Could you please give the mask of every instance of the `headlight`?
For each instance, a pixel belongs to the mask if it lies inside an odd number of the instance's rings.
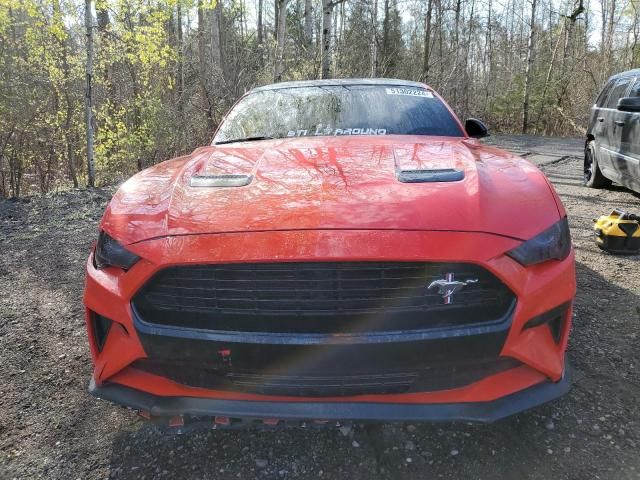
[[[563,260],[569,255],[571,248],[571,238],[567,218],[565,217],[551,227],[507,253],[512,258],[521,264],[525,266],[533,265],[554,259],[559,260]]]
[[[141,258],[127,250],[118,242],[101,230],[94,254],[94,266],[99,269],[109,266],[117,267],[126,271],[132,267]]]

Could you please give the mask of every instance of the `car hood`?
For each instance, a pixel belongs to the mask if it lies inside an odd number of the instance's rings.
[[[162,163],[139,173],[123,184],[112,200],[103,219],[102,228],[123,243],[128,244],[164,236],[260,231],[318,229],[375,229],[485,232],[520,239],[530,238],[559,219],[560,208],[544,175],[532,164],[521,158],[471,139],[414,136],[297,138],[249,142],[199,148],[190,155]],[[399,180],[401,170],[419,178],[424,172],[442,169],[463,172],[464,178],[456,180],[431,175],[430,182],[404,183]],[[229,175],[234,179],[250,181],[249,185],[235,187],[193,186],[193,178],[224,179]]]

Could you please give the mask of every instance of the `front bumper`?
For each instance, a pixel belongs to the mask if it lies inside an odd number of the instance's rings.
[[[411,421],[441,422],[460,421],[483,423],[490,423],[551,401],[567,393],[571,387],[570,370],[567,365],[563,377],[557,382],[546,381],[492,401],[455,403],[411,404],[354,402],[284,402],[233,400],[191,397],[167,397],[159,396],[114,383],[106,383],[98,387],[92,379],[88,390],[95,397],[146,412],[155,417],[173,417],[177,416],[269,419],[290,420]]]
[[[575,274],[573,254],[563,261],[552,261],[525,269],[503,253],[520,244],[514,240],[487,234],[463,232],[404,232],[311,231],[307,232],[266,232],[251,234],[226,234],[155,239],[127,246],[143,259],[127,272],[112,269],[96,270],[88,260],[85,299],[90,340],[95,337],[90,320],[92,311],[114,322],[101,349],[93,340],[91,346],[94,364],[92,391],[96,396],[159,415],[188,414],[268,418],[302,418],[394,420],[412,419],[492,421],[553,399],[568,390],[564,361],[572,314],[569,306],[560,335],[556,339],[547,325],[524,328],[530,320],[561,305],[569,305],[575,293]],[[465,385],[454,385],[405,393],[311,397],[293,397],[225,390],[201,385],[191,386],[136,368],[136,362],[155,356],[143,339],[145,334],[161,337],[164,331],[143,331],[130,302],[138,290],[159,270],[169,265],[216,263],[264,262],[270,259],[281,261],[385,261],[465,262],[480,265],[494,274],[516,294],[518,301],[496,357],[519,361],[522,366],[494,374]],[[166,331],[173,340],[169,343],[191,355],[195,339],[184,339]],[[215,338],[202,338],[205,351],[221,353]],[[395,354],[413,357],[407,345],[400,345]],[[233,364],[236,368],[243,358],[234,350]],[[467,341],[470,332],[465,330],[457,341]],[[446,347],[455,359],[464,354]],[[433,352],[432,346],[424,345],[424,356]],[[479,341],[476,348],[486,348],[485,342]],[[346,340],[337,336],[333,342]]]

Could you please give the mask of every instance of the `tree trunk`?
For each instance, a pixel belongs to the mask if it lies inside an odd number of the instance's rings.
[[[464,118],[469,113],[469,99],[474,93],[469,91],[473,87],[471,79],[469,77],[469,57],[471,48],[472,40],[475,10],[476,2],[475,0],[471,0],[471,7],[469,17],[465,23],[468,27],[468,34],[463,47],[464,55],[462,65],[462,107],[461,112]]]
[[[334,3],[330,0],[322,0],[323,11],[322,28],[322,42],[321,79],[327,79],[331,77],[331,43],[332,21],[332,11]]]
[[[524,95],[523,102],[522,133],[526,134],[528,129],[529,101],[532,78],[532,71],[535,41],[535,24],[537,0],[531,0],[531,14],[530,29],[528,41],[526,66],[525,73]]]
[[[601,24],[600,28],[601,40],[601,55],[604,59],[606,50],[607,36],[607,9],[604,1],[601,1],[600,14],[601,12]]]
[[[274,0],[274,31],[273,29],[274,39],[278,40],[277,39],[277,20],[279,17],[279,4],[280,0]]]
[[[341,3],[339,8],[333,8],[333,15],[334,17],[332,22],[334,30],[332,37],[334,40],[334,75],[340,75],[341,64],[342,44],[342,38],[344,26],[344,3]]]
[[[486,56],[485,69],[484,97],[483,111],[486,115],[489,102],[490,88],[493,78],[493,46],[492,23],[492,0],[489,0],[488,7],[488,12],[486,36],[486,43],[487,47],[485,52]]]
[[[219,83],[223,82],[223,63],[222,40],[222,1],[218,0],[215,7],[211,12],[211,62],[213,78],[214,82]]]
[[[274,82],[281,82],[284,71],[284,52],[286,29],[286,16],[288,0],[278,0],[278,10],[276,39],[276,54],[274,70]]]
[[[459,61],[459,44],[461,4],[461,0],[456,0],[454,23],[454,33],[453,44],[454,60],[452,76],[453,80],[452,100],[453,108],[457,110],[459,102],[458,95]]]
[[[613,40],[615,29],[615,22],[616,4],[616,0],[609,0],[610,5],[610,9],[608,21],[608,29],[607,27],[608,32],[607,55],[607,59],[610,60],[612,56],[614,39]]]
[[[304,7],[304,41],[307,46],[311,46],[313,39],[313,7],[312,0],[305,0]]]
[[[574,50],[573,34],[577,18],[584,10],[581,0],[579,5],[571,15],[565,17],[564,21],[566,25],[566,32],[564,50],[561,65],[560,82],[561,82],[556,105],[561,108],[565,96],[569,87],[569,81],[565,77],[572,71],[571,66],[571,59],[574,58],[573,52]]]
[[[207,54],[207,45],[205,37],[206,28],[205,21],[205,12],[202,0],[198,0],[197,7],[198,23],[197,34],[199,81],[202,98],[202,109],[206,112],[207,126],[208,130],[213,131],[215,124],[213,118],[213,109],[209,94],[208,83],[210,72],[209,63],[209,57]]]
[[[370,77],[374,78],[377,77],[378,67],[378,60],[377,35],[378,21],[377,16],[378,4],[378,0],[373,0],[371,20],[371,30],[372,34],[370,42],[370,48],[371,52],[370,57]]]
[[[443,35],[443,9],[441,0],[438,0],[437,18],[438,32],[438,43],[439,63],[438,82],[442,82],[444,74],[444,65],[443,42],[444,44]]]
[[[182,8],[181,3],[179,0],[177,3],[177,47],[178,53],[176,74],[177,106],[179,111],[182,111],[182,97],[184,89],[184,47],[183,36],[182,13]]]
[[[547,93],[549,85],[551,81],[552,76],[556,58],[560,43],[562,39],[564,32],[565,23],[563,22],[561,29],[559,33],[557,41],[554,47],[547,71],[537,115],[536,120],[534,134],[538,134],[540,122],[542,118],[543,110],[546,100]]]
[[[389,12],[390,8],[389,4],[389,0],[384,0],[384,13],[382,39],[382,63],[383,61],[382,70],[383,74],[386,74],[387,65],[389,56]]]
[[[429,63],[431,51],[430,47],[431,41],[432,8],[432,4],[433,0],[428,0],[427,5],[427,11],[425,21],[425,35],[424,46],[423,69],[423,79],[425,83],[428,82],[429,74]]]
[[[65,37],[58,37],[59,59],[62,68],[63,80],[60,94],[65,98],[65,108],[64,137],[65,141],[68,172],[75,188],[78,188],[78,180],[75,165],[75,152],[72,137],[72,128],[74,109],[70,93],[72,89],[70,78],[69,54],[68,50],[69,44],[67,34],[66,27],[62,27],[65,29]],[[61,18],[60,0],[53,0],[52,5],[56,22]]]
[[[87,40],[86,45],[87,58],[86,59],[86,79],[85,102],[86,147],[87,151],[87,159],[88,187],[95,187],[95,170],[93,128],[92,99],[93,53],[93,17],[91,11],[91,0],[85,0],[85,24]]]
[[[262,46],[264,42],[263,35],[263,0],[258,0],[257,26],[257,43],[259,47],[263,47]]]

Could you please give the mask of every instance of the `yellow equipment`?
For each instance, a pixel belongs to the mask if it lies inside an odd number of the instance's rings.
[[[594,228],[596,239],[596,243],[600,249],[611,253],[620,254],[636,254],[640,252],[640,216],[628,213],[616,208],[611,214],[603,216],[596,220]]]

